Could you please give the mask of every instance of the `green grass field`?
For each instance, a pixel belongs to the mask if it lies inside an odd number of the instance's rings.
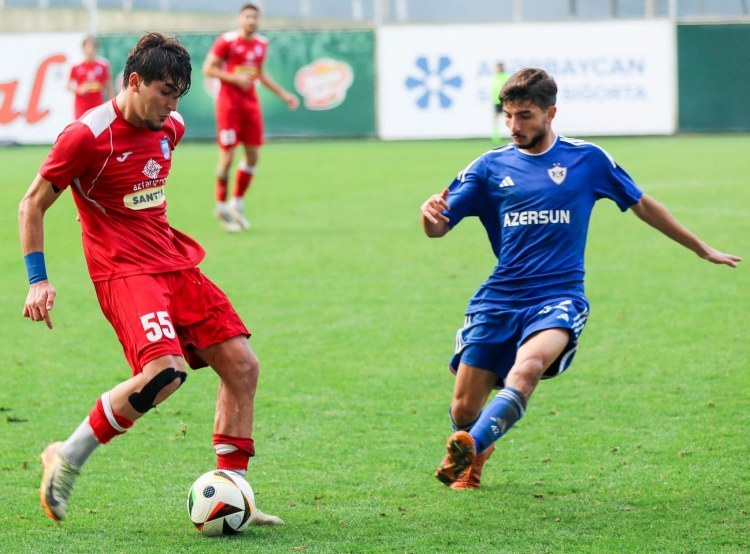
[[[594,212],[587,255],[587,291],[593,309],[575,363],[563,377],[541,384],[524,419],[498,444],[479,491],[451,491],[432,478],[450,428],[447,413],[453,379],[445,368],[467,300],[493,268],[492,254],[478,221],[467,221],[442,240],[427,240],[420,230],[418,205],[490,145],[482,141],[400,142],[279,142],[267,145],[248,201],[253,230],[243,235],[225,235],[212,218],[214,145],[186,144],[177,149],[167,192],[172,225],[196,237],[209,252],[201,268],[228,293],[254,334],[250,342],[262,362],[254,434],[258,451],[248,473],[261,509],[285,518],[286,527],[253,529],[233,538],[200,537],[186,516],[185,497],[192,480],[214,466],[211,436],[217,378],[209,369],[193,372],[177,394],[91,458],[75,489],[68,518],[59,528],[42,514],[36,491],[41,473],[37,457],[47,443],[64,438],[76,427],[101,393],[130,375],[118,342],[99,309],[84,264],[70,192],[47,213],[45,250],[50,277],[58,292],[53,331],[20,317],[28,285],[17,238],[16,206],[48,150],[44,148],[1,149],[0,256],[2,338],[0,380],[0,552],[116,553],[185,552],[745,552],[750,551],[750,344],[746,311],[750,303],[750,267],[733,270],[708,264],[604,200]],[[747,175],[750,136],[598,139],[647,191],[668,205],[681,221],[719,249],[750,258],[750,192]]]

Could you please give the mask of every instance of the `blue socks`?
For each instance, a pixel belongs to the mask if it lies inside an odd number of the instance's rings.
[[[474,440],[477,453],[481,453],[501,437],[524,415],[526,407],[525,397],[518,391],[510,387],[506,387],[498,393],[495,397],[485,408],[476,422],[472,426],[470,433]]]

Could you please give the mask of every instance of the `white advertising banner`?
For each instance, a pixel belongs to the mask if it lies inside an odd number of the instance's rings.
[[[81,33],[41,34],[0,34],[0,50],[3,54],[0,60],[0,140],[23,144],[52,143],[65,126],[73,119],[74,94],[66,89],[71,65],[82,59],[81,43],[84,37]]]
[[[676,54],[674,25],[666,20],[647,21],[419,26],[384,26],[377,31],[378,104],[379,136],[385,139],[486,137],[490,135],[494,109],[490,93],[490,80],[497,62],[503,62],[509,74],[524,67],[542,67],[553,77],[558,84],[557,113],[553,126],[561,134],[572,136],[598,135],[672,134],[676,129]]]

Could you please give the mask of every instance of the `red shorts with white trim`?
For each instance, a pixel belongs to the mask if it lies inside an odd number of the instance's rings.
[[[234,337],[243,335],[249,337],[250,333],[234,309],[226,295],[198,269],[185,270],[153,275],[137,275],[106,281],[95,282],[94,286],[103,312],[113,327],[122,346],[133,375],[141,373],[143,366],[156,358],[167,355],[184,356],[189,366],[194,369],[206,367],[206,363],[196,351],[224,342]]]
[[[263,145],[264,137],[263,119],[260,104],[230,105],[217,105],[216,110],[217,132],[217,140],[220,147],[224,149],[232,148],[240,144],[259,147]]]

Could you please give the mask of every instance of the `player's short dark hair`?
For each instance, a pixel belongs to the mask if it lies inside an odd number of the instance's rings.
[[[180,97],[185,95],[190,88],[192,67],[189,53],[179,40],[175,38],[152,32],[141,37],[136,45],[129,53],[123,74],[123,86],[127,87],[129,76],[134,72],[142,77],[146,85],[156,80],[171,80],[177,88]]]
[[[499,96],[500,101],[504,104],[517,101],[528,101],[541,108],[545,109],[556,104],[557,86],[553,78],[546,73],[543,69],[535,68],[524,68],[513,74],[503,86]]]
[[[246,3],[240,8],[239,13],[241,13],[248,9],[252,9],[259,13],[261,12],[260,6],[258,4],[252,3],[248,2],[250,3]]]

